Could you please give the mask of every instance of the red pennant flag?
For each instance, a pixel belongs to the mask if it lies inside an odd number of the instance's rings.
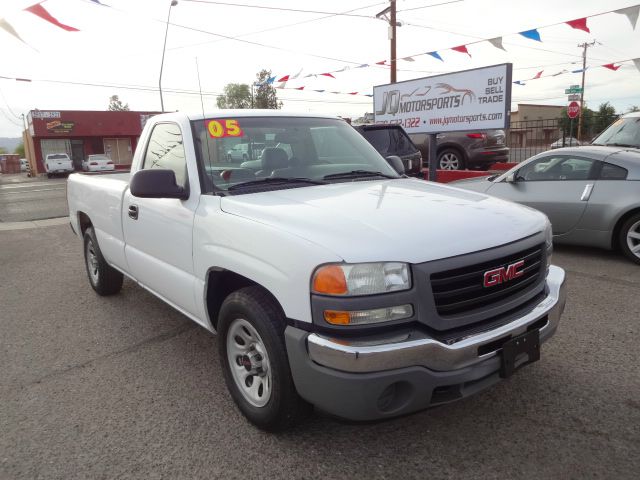
[[[615,71],[620,68],[620,65],[616,66],[615,67],[614,63],[612,63],[608,64],[602,65],[602,67]]]
[[[297,90],[304,90],[304,88],[306,87],[303,86],[295,88]]]
[[[376,65],[386,65],[386,60],[384,60],[382,61],[376,62]]]
[[[469,55],[470,58],[471,56],[467,49],[465,45],[461,45],[461,46],[451,48],[452,50]]]
[[[289,79],[289,75],[286,75],[284,76],[277,81],[278,82],[287,82]]]
[[[352,95],[356,95],[359,93],[357,92],[350,92],[347,94]]]
[[[322,73],[319,75],[326,76],[332,78],[336,79],[335,78],[331,73]]]
[[[573,28],[576,29],[582,30],[586,32],[590,33],[590,29],[587,26],[587,18],[585,17],[586,18],[581,18],[570,21],[564,22]]]
[[[541,78],[541,76],[543,72],[544,71],[540,71],[531,79],[537,79]]]
[[[67,31],[80,31],[75,28],[61,23],[54,17],[40,4],[36,4],[31,6],[24,9],[49,22]]]

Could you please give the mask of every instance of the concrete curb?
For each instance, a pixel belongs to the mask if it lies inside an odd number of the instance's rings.
[[[53,226],[68,224],[69,222],[69,216],[64,216],[66,217],[61,217],[39,220],[19,222],[12,222],[0,223],[0,231],[6,231],[19,230],[39,228],[43,228]]]

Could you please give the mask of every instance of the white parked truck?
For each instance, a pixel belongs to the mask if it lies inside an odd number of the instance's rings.
[[[46,155],[44,164],[47,175],[50,179],[53,175],[60,174],[68,174],[73,172],[74,170],[73,162],[67,153],[54,153]]]
[[[386,418],[457,400],[487,387],[540,357],[540,345],[555,333],[565,304],[564,270],[551,265],[551,227],[546,217],[537,211],[502,200],[404,176],[399,158],[384,159],[362,136],[340,118],[269,111],[229,110],[205,115],[165,114],[152,117],[146,124],[134,156],[131,172],[101,175],[73,174],[67,188],[71,226],[83,241],[86,267],[91,285],[100,296],[118,293],[125,275],[218,337],[220,361],[229,391],[242,413],[253,423],[266,430],[284,429],[309,413],[313,406],[346,419],[363,420]],[[229,164],[226,153],[238,143],[265,143],[259,163],[249,167]]]

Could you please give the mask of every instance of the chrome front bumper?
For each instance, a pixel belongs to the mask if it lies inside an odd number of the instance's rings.
[[[479,348],[483,346],[504,338],[514,337],[527,331],[527,327],[547,316],[547,323],[540,328],[540,342],[546,341],[556,330],[566,302],[565,281],[565,271],[559,267],[551,266],[547,278],[548,295],[529,312],[516,320],[492,330],[467,337],[455,343],[448,345],[423,334],[418,338],[414,335],[408,335],[404,338],[383,338],[373,344],[341,339],[336,340],[313,333],[308,336],[307,345],[309,356],[315,363],[337,370],[348,372],[377,372],[412,366],[422,366],[435,371],[449,371],[463,368],[496,356],[500,350],[499,346],[494,350],[479,356]]]

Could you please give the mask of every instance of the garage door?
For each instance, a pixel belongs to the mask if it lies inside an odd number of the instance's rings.
[[[71,158],[72,156],[71,141],[68,139],[50,139],[44,140],[40,140],[43,163],[48,154],[65,153]]]

